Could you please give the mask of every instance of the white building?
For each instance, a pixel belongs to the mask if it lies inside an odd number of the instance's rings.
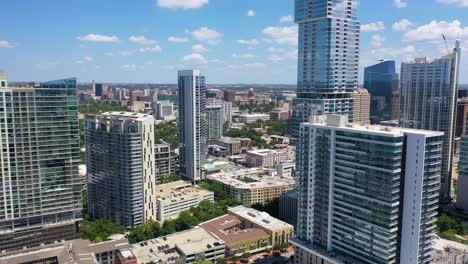
[[[247,124],[256,122],[258,120],[266,121],[270,120],[270,115],[266,114],[241,114],[243,115],[239,115],[239,122]]]
[[[288,155],[282,151],[269,149],[258,149],[256,150],[252,150],[247,152],[245,158],[247,167],[253,167],[274,168],[278,164],[286,160]]]

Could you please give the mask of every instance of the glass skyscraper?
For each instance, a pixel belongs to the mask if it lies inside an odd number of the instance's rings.
[[[184,70],[178,72],[179,106],[179,115],[178,119],[179,133],[180,173],[185,178],[197,182],[204,179],[203,166],[206,159],[207,151],[206,107],[206,86],[205,77],[201,75],[200,70]]]
[[[81,183],[78,167],[80,163],[79,129],[78,120],[78,108],[76,92],[76,79],[66,79],[19,87],[0,87],[0,139],[2,146],[0,153],[1,157],[0,198],[0,251],[18,249],[25,247],[37,246],[43,243],[52,243],[56,241],[72,239],[76,237],[76,222],[82,218]]]
[[[311,123],[301,123],[299,142],[297,146],[297,171],[299,179],[297,238],[291,241],[296,247],[295,264],[322,263],[375,263],[379,264],[408,263],[430,263],[432,256],[432,244],[438,207],[439,183],[441,171],[443,133],[439,132],[400,128],[353,124],[347,122],[346,116],[315,116]]]
[[[401,118],[400,122],[402,127],[432,130],[444,132],[444,143],[442,168],[441,191],[440,198],[441,202],[449,202],[451,197],[451,178],[454,148],[454,132],[455,134],[459,70],[460,56],[461,48],[458,40],[452,53],[432,61],[426,58],[420,58],[408,63],[402,63],[401,72]]]
[[[298,71],[297,97],[293,102],[293,108],[292,133],[296,138],[299,134],[299,124],[308,121],[309,117],[313,115],[330,113],[347,115],[352,121],[353,105],[353,94],[358,88],[358,69],[359,57],[360,23],[357,19],[358,0],[295,0],[295,21],[299,26]]]
[[[392,97],[397,96],[399,92],[398,87],[399,78],[395,68],[395,61],[385,61],[365,68],[364,73],[364,87],[371,95],[371,109],[370,114],[372,123],[377,124],[381,121],[387,121],[391,119],[392,103]]]

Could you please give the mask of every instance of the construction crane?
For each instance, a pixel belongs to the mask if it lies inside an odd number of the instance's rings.
[[[446,38],[444,34],[442,34],[446,49],[447,49],[447,54],[451,53],[450,52],[447,42]]]

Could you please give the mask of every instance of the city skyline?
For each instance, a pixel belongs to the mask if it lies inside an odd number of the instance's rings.
[[[181,69],[200,68],[210,79],[211,83],[271,83],[294,84],[296,80],[297,56],[297,27],[292,21],[294,1],[281,0],[269,5],[263,0],[252,3],[227,3],[219,0],[185,1],[176,0],[144,1],[136,3],[112,3],[106,0],[98,4],[88,0],[75,3],[48,0],[40,4],[31,2],[27,9],[16,1],[7,1],[3,5],[5,20],[13,22],[0,25],[0,54],[5,60],[1,67],[8,75],[10,81],[42,81],[59,77],[75,76],[81,81],[128,82],[175,83],[174,72]],[[468,40],[468,18],[462,14],[467,10],[462,1],[422,0],[393,1],[389,0],[379,1],[361,0],[358,15],[362,23],[361,46],[361,58],[359,68],[359,83],[362,83],[363,68],[376,63],[381,59],[397,59],[397,72],[401,63],[422,56],[439,57],[447,52],[441,35],[446,34],[450,49],[455,37],[462,40],[462,47],[467,47],[463,40]],[[468,77],[461,75],[460,84],[468,83]],[[462,60],[461,72],[468,68],[468,63]],[[375,12],[375,10],[391,10],[391,12]],[[50,11],[54,16],[43,16]],[[462,57],[468,53],[463,49]],[[67,13],[59,10],[72,10]],[[17,14],[22,14],[20,21]]]

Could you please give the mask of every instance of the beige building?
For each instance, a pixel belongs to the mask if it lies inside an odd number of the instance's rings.
[[[257,114],[244,114],[239,116],[239,121],[242,123],[248,124],[249,123],[254,123],[258,120],[266,121],[270,120],[270,115],[266,114],[261,114],[255,113]]]
[[[197,186],[192,186],[190,182],[182,181],[178,181],[156,186],[156,220],[162,222],[169,219],[177,218],[181,212],[189,210],[191,207],[195,207],[204,200],[214,201],[214,193]]]
[[[290,191],[295,188],[295,180],[291,178],[269,176],[268,171],[258,168],[252,168],[250,169],[243,169],[234,171],[218,173],[206,176],[208,181],[220,183],[228,196],[241,200],[246,206],[259,203],[263,204],[274,199],[279,197],[282,193]]]
[[[200,227],[195,227],[195,228],[163,237],[154,239],[137,244],[132,245],[132,251],[136,258],[138,264],[155,263],[191,263],[206,260],[212,261],[216,259],[223,259],[225,255],[225,242],[219,238]]]
[[[241,205],[228,209],[228,213],[237,216],[242,222],[242,226],[245,228],[258,228],[264,230],[270,237],[272,247],[282,245],[289,243],[289,239],[294,236],[294,227],[287,223],[273,217],[268,214],[268,213],[260,211]]]
[[[282,151],[275,150],[269,149],[260,149],[256,150],[248,151],[245,158],[247,167],[253,167],[272,168],[279,164],[287,159],[287,154]]]
[[[354,124],[355,123],[366,124],[370,124],[370,105],[371,99],[370,95],[366,89],[359,89],[358,92],[354,93],[353,119]]]

